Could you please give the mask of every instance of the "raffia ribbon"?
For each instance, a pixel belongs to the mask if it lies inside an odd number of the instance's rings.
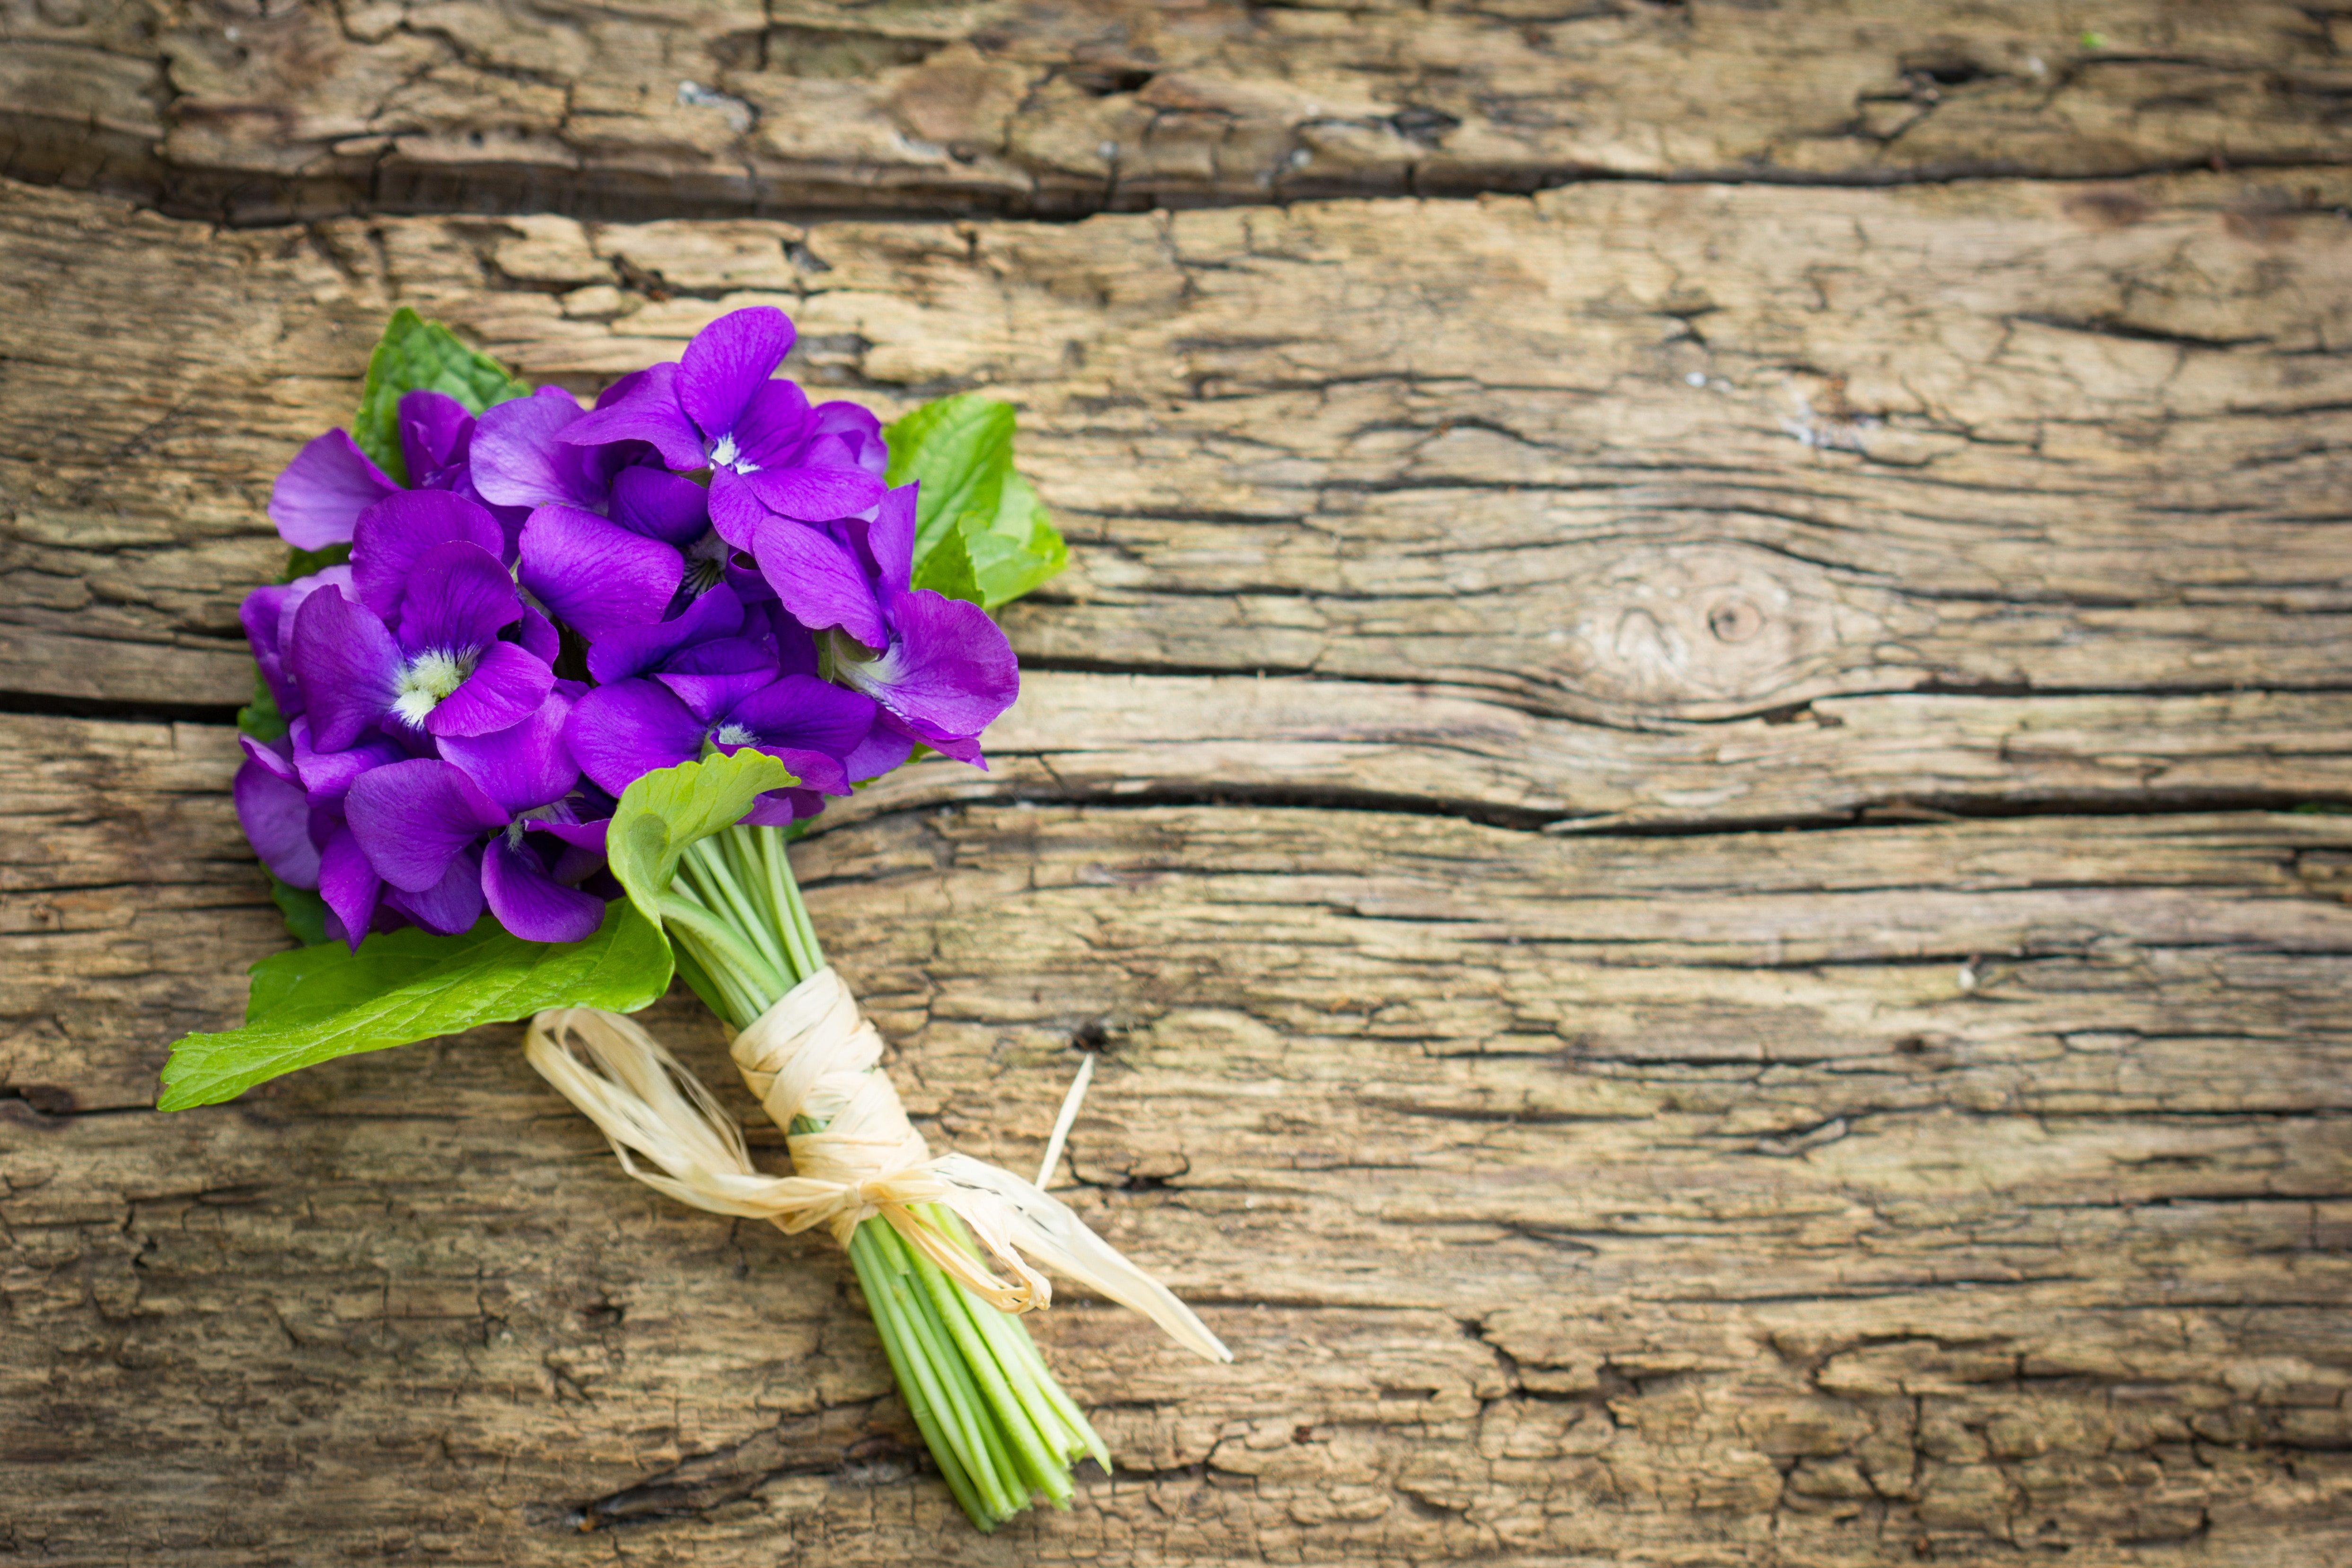
[[[1231,1361],[1231,1354],[1175,1295],[1100,1239],[1062,1202],[1008,1171],[957,1153],[932,1157],[879,1065],[884,1041],[830,966],[803,980],[732,1040],[732,1058],[775,1124],[788,1130],[801,1115],[824,1124],[820,1131],[787,1134],[794,1176],[769,1176],[751,1165],[740,1127],[702,1082],[628,1017],[585,1007],[539,1012],[527,1030],[526,1053],[533,1067],[605,1133],[627,1174],[679,1201],[713,1212],[768,1220],[791,1234],[824,1225],[845,1248],[859,1223],[878,1216],[951,1277],[1005,1312],[1047,1307],[1052,1285],[1030,1258],[1151,1319],[1180,1343],[1212,1360]],[[957,1215],[1011,1280],[1000,1279],[920,1206],[937,1206]]]

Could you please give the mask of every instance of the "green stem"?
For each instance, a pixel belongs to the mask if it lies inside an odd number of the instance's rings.
[[[1109,1469],[1108,1448],[1049,1371],[1022,1320],[976,1297],[877,1217],[857,1226],[849,1249],[852,1263],[903,1398],[953,1496],[976,1526],[986,1531],[1022,1511],[1038,1495],[1065,1509],[1074,1494],[1070,1466],[1086,1455]],[[782,829],[734,827],[689,847],[660,908],[678,959],[679,973],[715,1012],[739,1030],[747,1028],[787,991],[824,967],[824,955],[790,864]],[[979,1249],[952,1213],[933,1207],[929,1216],[976,1257]],[[819,1131],[821,1124],[802,1117],[790,1132]]]
[[[744,1027],[764,1009],[758,1004],[761,996],[780,997],[789,986],[711,911],[688,898],[671,893],[658,902],[667,925],[693,937],[696,956],[702,967],[735,994],[729,998],[738,1009],[751,1011],[736,1027]]]
[[[690,846],[681,862],[680,872],[694,877],[702,901],[715,914],[730,920],[730,929],[770,963],[780,978],[793,969],[777,940],[772,925],[737,881],[724,853],[709,853],[709,845],[718,841],[704,841]]]
[[[949,1439],[931,1401],[923,1391],[927,1380],[915,1364],[914,1356],[898,1325],[896,1312],[886,1307],[871,1307],[872,1317],[905,1402],[958,1503],[976,1523],[990,1516],[980,1499],[969,1471]],[[849,1252],[860,1286],[869,1303],[889,1301],[885,1268],[877,1258],[863,1225],[854,1235]]]
[[[956,1285],[931,1259],[914,1248],[907,1248],[915,1270],[984,1397],[997,1415],[1006,1441],[1018,1459],[1028,1489],[1045,1492],[1058,1504],[1066,1503],[1072,1490],[1062,1456],[1052,1452],[1008,1380],[977,1319],[977,1314],[1004,1314]]]
[[[946,1354],[940,1332],[908,1285],[903,1250],[886,1223],[867,1222],[853,1233],[852,1252],[864,1251],[873,1261],[872,1274],[879,1281],[880,1293],[868,1293],[869,1309],[878,1327],[886,1322],[905,1351],[914,1381],[900,1387],[931,1406],[946,1442],[933,1445],[934,1458],[950,1460],[965,1471],[980,1498],[982,1511],[971,1515],[984,1531],[1020,1510],[1020,1502],[1003,1484],[1002,1474],[984,1436],[986,1426],[953,1357]],[[861,1289],[868,1271],[860,1270]]]

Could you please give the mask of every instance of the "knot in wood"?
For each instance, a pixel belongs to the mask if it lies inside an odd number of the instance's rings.
[[[1746,546],[1726,542],[1651,546],[1617,558],[1587,580],[1564,631],[1566,674],[1594,699],[1673,716],[1698,717],[1770,706],[1832,660],[1843,640],[1836,589],[1822,569]]]

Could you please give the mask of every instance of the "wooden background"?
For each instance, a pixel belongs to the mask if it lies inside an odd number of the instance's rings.
[[[0,1562],[658,1563],[2352,1564],[2352,819],[2295,808],[2352,802],[2352,15],[2339,2],[1430,0],[1255,5],[1105,0],[0,0]],[[686,1212],[635,1186],[499,1030],[337,1063],[172,1118],[147,1110],[168,1041],[239,1015],[245,965],[284,941],[226,796],[247,666],[233,609],[278,559],[262,508],[275,470],[349,407],[381,319],[406,301],[545,381],[588,392],[741,303],[782,303],[803,330],[791,372],[887,413],[961,387],[1013,399],[1074,568],[1006,618],[1026,673],[986,776],[933,761],[828,816],[797,857],[830,951],[897,1042],[894,1073],[934,1142],[1025,1166],[1082,1048],[1105,1059],[1058,1182],[1083,1214],[1195,1302],[1239,1359],[1206,1368],[1099,1304],[1066,1300],[1036,1332],[1118,1455],[1070,1513],[975,1535],[931,1476],[831,1244]],[[715,1026],[681,993],[657,1026],[719,1082]]]

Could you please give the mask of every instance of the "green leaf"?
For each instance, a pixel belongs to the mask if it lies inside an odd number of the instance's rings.
[[[281,584],[289,583],[329,567],[344,563],[350,559],[352,547],[349,542],[329,544],[318,550],[290,549],[286,566],[277,580]]]
[[[237,711],[236,727],[242,733],[265,743],[278,739],[288,732],[289,725],[277,705],[274,695],[257,664],[254,673],[253,695],[251,701]]]
[[[893,486],[920,481],[913,585],[993,608],[1032,591],[1066,565],[1066,549],[1031,485],[1013,470],[1014,412],[1010,405],[974,394],[958,394],[919,407],[884,431],[890,455],[887,479]]]
[[[658,929],[661,921],[660,900],[670,889],[679,857],[690,843],[725,829],[748,812],[760,793],[799,782],[778,759],[747,747],[730,756],[717,755],[645,774],[626,787],[607,832],[607,861],[636,909]]]
[[[307,946],[327,942],[326,923],[328,908],[319,892],[294,886],[280,880],[273,873],[267,873],[269,879],[273,902],[277,904],[290,934]]]
[[[911,580],[913,589],[934,591],[948,598],[957,599],[985,606],[985,601],[974,572],[971,559],[961,533],[950,529],[926,553],[919,554]]]
[[[333,1059],[451,1033],[480,1024],[520,1019],[545,1008],[577,1005],[625,1012],[645,1007],[667,990],[672,967],[667,944],[631,904],[615,900],[596,934],[571,945],[526,942],[505,932],[488,916],[462,936],[437,936],[415,929],[370,936],[356,954],[338,943],[273,955],[254,967],[247,1025],[236,1030],[188,1035],[174,1045],[163,1072],[159,1108],[173,1111],[226,1101],[265,1080]]]
[[[1017,473],[1009,473],[1004,481],[999,510],[985,529],[966,528],[963,540],[982,597],[978,601],[990,609],[1024,596],[1064,569],[1067,560],[1066,545],[1053,526],[1034,486]]]
[[[916,552],[919,562],[966,514],[992,513],[999,503],[1003,476],[1011,471],[1015,414],[1011,405],[967,392],[921,405],[885,429],[883,434],[889,456],[886,480],[892,487],[920,480]]]
[[[422,319],[411,308],[402,307],[394,312],[371,357],[360,406],[352,433],[355,444],[396,483],[405,486],[409,482],[397,431],[396,410],[400,396],[415,390],[434,390],[449,395],[478,415],[492,405],[528,394],[530,389],[513,379],[501,364],[462,343],[445,325]]]

